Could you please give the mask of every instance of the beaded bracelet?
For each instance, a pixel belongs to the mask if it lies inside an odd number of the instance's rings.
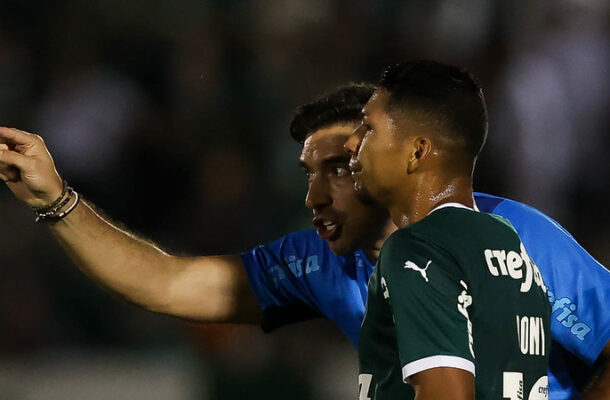
[[[44,213],[49,211],[53,209],[59,204],[66,194],[68,192],[69,188],[66,181],[64,179],[62,182],[62,192],[58,198],[50,204],[38,207],[32,207],[33,211],[37,213]]]
[[[40,222],[58,213],[63,207],[67,205],[74,195],[74,190],[70,187],[68,187],[68,194],[66,198],[59,204],[52,209],[46,212],[40,212],[36,213],[36,222]]]
[[[35,221],[38,222],[44,222],[48,220],[57,221],[62,219],[74,210],[78,204],[80,200],[80,196],[77,192],[70,188],[70,193],[66,201],[62,203],[62,207],[74,197],[75,201],[64,211],[57,214],[53,213],[37,214]]]
[[[80,199],[79,195],[77,192],[73,191],[75,198],[75,200],[73,204],[68,208],[64,211],[60,213],[56,216],[54,216],[51,218],[55,221],[63,219],[65,217],[74,210],[78,204]]]

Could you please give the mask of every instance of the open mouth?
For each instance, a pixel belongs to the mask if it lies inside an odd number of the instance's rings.
[[[340,234],[340,224],[337,222],[319,218],[314,218],[313,223],[317,230],[317,233],[322,239],[330,241],[336,240]]]

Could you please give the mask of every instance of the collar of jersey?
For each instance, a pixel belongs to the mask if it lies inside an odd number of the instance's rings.
[[[474,211],[479,211],[476,206],[476,203],[474,209],[460,203],[454,202],[449,202],[440,205],[431,210],[427,215],[429,215],[438,210],[449,207],[462,208]]]

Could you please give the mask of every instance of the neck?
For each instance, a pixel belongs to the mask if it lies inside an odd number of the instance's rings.
[[[462,204],[469,207],[474,207],[472,180],[470,177],[462,176],[445,179],[438,177],[430,177],[424,176],[415,184],[415,188],[406,188],[402,190],[393,202],[388,206],[392,220],[397,226],[401,228],[419,221],[424,218],[435,208],[445,203],[454,202]]]
[[[372,263],[376,263],[379,256],[380,250],[382,246],[385,241],[393,232],[397,230],[397,227],[390,218],[387,218],[387,223],[382,226],[376,237],[371,245],[366,247],[364,251],[366,256]]]

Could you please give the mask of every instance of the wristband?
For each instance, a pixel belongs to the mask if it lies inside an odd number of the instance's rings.
[[[32,207],[33,211],[37,213],[44,213],[54,209],[61,201],[69,190],[69,188],[66,181],[64,179],[62,182],[62,192],[58,198],[50,204],[38,207]]]
[[[35,222],[44,222],[48,220],[58,221],[68,215],[76,207],[79,202],[80,198],[79,194],[70,187],[68,187],[68,195],[64,201],[63,201],[52,210],[45,213],[36,213]],[[68,204],[73,197],[76,200],[64,211],[60,212],[60,210]]]

